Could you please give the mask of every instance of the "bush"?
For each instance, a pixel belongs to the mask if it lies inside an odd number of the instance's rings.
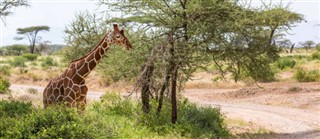
[[[172,134],[179,135],[183,137],[198,138],[215,138],[224,137],[228,135],[228,131],[224,123],[224,119],[218,108],[212,108],[208,106],[202,107],[196,106],[196,104],[191,103],[186,100],[182,102],[179,102],[178,107],[179,105],[178,112],[178,118],[177,123],[173,125],[171,122],[171,106],[168,102],[164,104],[160,115],[157,115],[156,110],[153,109],[149,115],[145,115],[141,114],[143,116],[139,118],[141,124],[148,127],[152,131],[157,133],[160,135]]]
[[[18,57],[14,57],[13,61],[10,62],[11,65],[15,67],[25,67],[26,66],[25,63],[27,60],[27,59],[21,56],[16,56]]]
[[[320,60],[320,52],[317,51],[317,52],[312,53],[311,57],[312,57],[313,60]]]
[[[298,80],[300,82],[311,82],[320,81],[320,72],[319,70],[315,70],[307,71],[300,68],[299,68],[295,74],[295,76],[294,76],[296,80]]]
[[[106,127],[90,124],[95,122],[96,119],[90,119],[86,116],[80,115],[78,113],[75,109],[71,109],[63,106],[50,107],[46,109],[36,109],[32,107],[30,103],[17,102],[11,101],[4,102],[11,108],[6,111],[0,110],[6,114],[0,117],[1,122],[0,129],[0,138],[86,138],[86,139],[102,137],[100,138],[110,138],[109,135],[113,135]],[[12,117],[7,113],[12,113],[17,117]],[[104,135],[100,134],[103,132],[106,134]]]
[[[320,45],[317,45],[316,47],[317,51],[319,51],[320,53]]]
[[[10,83],[6,80],[5,80],[0,77],[0,93],[7,93],[9,91]]]
[[[58,64],[52,59],[54,58],[48,57],[47,57],[43,59],[41,65],[41,66],[45,68],[53,66],[56,66]]]
[[[282,58],[275,62],[276,67],[282,70],[286,68],[293,68],[295,66],[296,62],[296,61],[289,58]]]
[[[25,53],[27,54],[24,54],[21,56],[25,58],[29,61],[33,61],[37,59],[38,55],[37,54]]]
[[[5,101],[6,109],[4,110],[0,109],[0,134],[0,138],[90,138],[173,138],[217,138],[226,136],[228,133],[223,123],[223,119],[219,109],[214,109],[210,107],[198,107],[194,104],[192,104],[187,101],[179,102],[178,120],[176,124],[171,124],[171,108],[169,103],[165,103],[161,112],[158,116],[155,111],[156,106],[151,108],[153,108],[150,114],[143,114],[140,106],[137,102],[127,98],[123,98],[118,95],[112,94],[107,94],[102,97],[101,102],[95,102],[88,106],[85,112],[80,114],[74,109],[68,108],[64,106],[59,106],[49,107],[45,109],[39,109],[32,107],[30,103],[26,103],[10,101]],[[0,101],[0,107],[1,109],[1,103],[5,103]]]
[[[183,131],[192,135],[192,138],[197,137],[206,136],[210,138],[217,138],[223,136],[227,136],[228,132],[224,123],[224,117],[223,119],[221,112],[220,114],[220,109],[216,108],[212,108],[208,106],[200,107],[201,106],[196,106],[196,104],[192,104],[186,101],[184,101],[184,102],[180,107],[180,114],[179,112],[180,117],[178,121],[179,125],[182,130]]]
[[[24,103],[26,102],[13,101],[1,100],[0,103],[0,117],[15,117],[27,114],[32,112],[32,106],[31,102]]]
[[[9,66],[0,66],[0,74],[5,75],[10,75],[11,69],[11,67]]]

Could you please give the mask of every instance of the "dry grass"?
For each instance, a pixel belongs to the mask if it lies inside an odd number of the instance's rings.
[[[271,131],[264,128],[263,127],[251,122],[248,122],[240,119],[236,119],[226,118],[225,123],[226,123],[228,128],[230,132],[233,136],[237,137],[237,135],[242,134],[270,134],[271,132]]]

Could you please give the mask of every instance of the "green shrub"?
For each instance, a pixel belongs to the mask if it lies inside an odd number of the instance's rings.
[[[311,56],[313,60],[320,60],[320,52],[317,51],[313,53],[312,54]]]
[[[96,101],[89,105],[84,113],[80,114],[75,110],[62,106],[49,107],[45,109],[39,108],[35,108],[28,104],[20,102],[13,102],[5,101],[11,104],[10,109],[4,110],[0,109],[0,113],[3,112],[2,117],[0,115],[0,138],[90,138],[173,138],[216,138],[228,136],[228,132],[223,122],[223,118],[221,115],[220,110],[209,107],[199,107],[186,101],[179,102],[178,115],[178,120],[176,124],[171,124],[171,106],[167,99],[159,116],[156,112],[156,103],[152,102],[152,109],[150,114],[143,114],[139,104],[129,98],[124,98],[117,95],[108,93],[101,98],[101,102]],[[27,105],[27,108],[23,108],[21,105]]]
[[[193,139],[195,137],[197,138],[202,136],[206,136],[210,138],[216,138],[226,136],[228,135],[228,129],[227,131],[226,126],[224,123],[224,117],[223,119],[221,112],[220,114],[220,109],[207,106],[196,106],[196,104],[190,103],[186,101],[184,101],[180,107],[178,108],[180,108],[178,124],[182,131],[187,132],[181,134],[191,134]]]
[[[24,114],[19,117],[12,118],[8,115],[7,117],[0,117],[1,122],[0,129],[0,138],[81,138],[92,139],[100,137],[103,138],[110,138],[113,134],[105,127],[101,125],[93,124],[95,119],[90,119],[86,116],[80,115],[75,109],[71,109],[63,106],[57,106],[53,107],[50,107],[46,109],[32,109],[34,110],[27,109],[23,109],[29,112],[28,114]],[[21,106],[22,102],[19,102],[17,106],[16,102],[8,102],[12,105],[17,107]],[[19,114],[17,109],[12,109],[13,113]],[[31,106],[31,104],[25,104],[23,105]],[[105,132],[105,135],[100,134]]]
[[[31,102],[25,103],[26,102],[13,101],[1,100],[0,103],[0,117],[15,117],[27,114],[32,112],[32,106]]]
[[[33,61],[37,59],[38,55],[37,54],[25,53],[27,54],[24,54],[21,56],[25,58],[29,61]]]
[[[7,93],[9,90],[10,84],[7,80],[3,79],[0,77],[0,94],[3,93]]]
[[[130,99],[124,98],[123,98],[119,95],[112,92],[107,92],[106,94],[101,97],[101,100],[105,103],[101,103],[103,109],[105,109],[105,112],[111,115],[118,115],[129,116],[133,116],[132,114],[134,113],[135,109],[132,105],[134,102],[133,103]]]
[[[0,69],[0,74],[5,75],[10,75],[11,71],[11,67],[9,66],[2,66],[1,64]]]
[[[307,58],[307,56],[305,55],[295,55],[293,56],[295,59],[299,59],[298,60]]]
[[[300,82],[309,82],[320,81],[320,72],[319,70],[315,70],[307,71],[300,68],[299,68],[295,74],[294,76],[296,80],[298,80]]]
[[[228,135],[228,131],[224,123],[224,119],[218,108],[212,108],[208,106],[202,107],[196,105],[186,100],[182,102],[179,102],[178,106],[178,118],[177,123],[173,125],[171,122],[171,106],[169,103],[165,103],[159,116],[154,108],[149,115],[145,115],[141,114],[143,116],[138,119],[140,119],[140,123],[148,127],[152,131],[156,132],[160,135],[173,134],[177,134],[183,137],[198,138],[215,138],[224,137]]]
[[[296,61],[289,58],[282,58],[275,62],[276,67],[282,70],[286,68],[293,68],[295,66],[296,62]]]
[[[320,45],[317,45],[316,47],[317,51],[319,51],[320,53]]]
[[[13,61],[10,62],[11,65],[15,67],[25,67],[26,65],[25,64],[27,61],[27,59],[21,56],[16,56],[18,57],[14,57]]]
[[[43,59],[41,65],[41,66],[45,68],[53,66],[57,66],[57,64],[54,60],[54,59],[50,57],[47,57]]]

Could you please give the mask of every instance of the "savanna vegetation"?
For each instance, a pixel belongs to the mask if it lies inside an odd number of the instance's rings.
[[[100,88],[123,82],[132,89],[131,93],[139,93],[140,99],[125,98],[108,92],[98,101],[90,103],[83,114],[79,114],[76,110],[60,106],[44,109],[33,105],[29,102],[9,99],[0,101],[0,137],[7,138],[214,138],[230,136],[224,117],[218,108],[198,106],[189,102],[181,95],[184,89],[195,73],[204,72],[216,73],[210,83],[219,82],[256,83],[282,81],[311,82],[320,81],[320,70],[315,67],[320,67],[320,45],[311,41],[301,42],[297,45],[286,39],[283,33],[289,30],[297,23],[304,21],[303,15],[290,11],[288,7],[280,5],[272,5],[260,7],[251,7],[246,3],[230,0],[195,0],[191,1],[183,0],[172,1],[162,0],[120,0],[116,2],[102,0],[97,3],[103,12],[92,13],[84,12],[77,13],[71,23],[66,26],[65,33],[66,46],[50,44],[46,41],[39,41],[37,34],[41,31],[49,31],[50,27],[46,26],[37,26],[17,29],[17,33],[29,39],[30,46],[16,44],[0,48],[0,94],[9,94],[10,83],[30,83],[40,85],[46,85],[49,80],[58,75],[65,69],[69,62],[84,55],[94,48],[104,34],[110,29],[113,22],[119,23],[123,28],[133,47],[132,51],[125,51],[121,48],[116,46],[110,48],[104,58],[89,78],[94,84],[98,84]],[[10,15],[10,9],[5,9],[1,6],[9,2],[0,2],[0,15]],[[110,10],[120,13],[125,16],[106,16]],[[279,75],[289,72],[293,74],[288,78],[281,78]],[[27,2],[21,0],[20,6],[29,6]],[[20,4],[11,4],[12,8]]]

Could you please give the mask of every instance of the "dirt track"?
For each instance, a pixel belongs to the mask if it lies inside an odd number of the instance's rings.
[[[198,93],[199,91],[206,92],[213,95],[216,94],[222,94],[226,92],[234,91],[235,90],[225,89],[187,89],[183,95],[191,101],[197,103],[201,105],[209,105],[215,107],[220,107],[222,112],[228,117],[231,118],[240,119],[260,125],[271,131],[275,133],[282,134],[287,134],[290,136],[285,136],[283,137],[296,138],[320,138],[320,111],[314,111],[306,110],[298,108],[294,108],[279,106],[264,105],[252,103],[240,102],[233,101],[227,100],[216,100],[208,98]],[[43,88],[38,86],[15,85],[11,85],[11,89],[18,92],[30,88],[34,88],[41,92],[42,92]],[[100,92],[88,92],[88,99],[98,99],[104,93]]]

